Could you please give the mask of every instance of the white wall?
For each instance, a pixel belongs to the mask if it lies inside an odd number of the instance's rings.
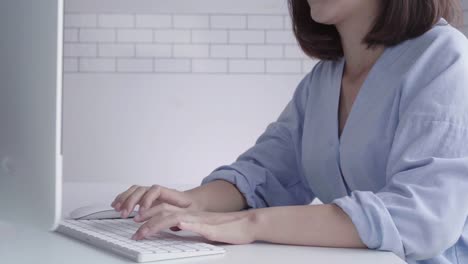
[[[269,123],[275,120],[290,98],[297,84],[315,63],[301,53],[292,35],[285,0],[237,1],[216,0],[116,1],[67,0],[66,4],[65,31],[64,173],[66,181],[89,181],[149,184],[155,183],[173,186],[199,184],[202,178],[218,166],[231,163],[241,153],[251,146]]]
[[[287,0],[258,0],[254,1],[248,0],[237,0],[235,1],[221,0],[140,0],[136,1],[132,0],[66,0],[65,7],[67,12],[86,12],[109,13],[173,13],[204,13],[241,14],[259,13],[264,14],[280,13],[284,14],[287,13]]]
[[[167,185],[195,185],[217,166],[230,163],[242,152],[252,145],[267,124],[275,119],[290,98],[297,84],[315,63],[300,53],[289,29],[286,0],[196,0],[99,0],[66,0],[65,65],[64,175],[66,181],[91,181],[147,184],[156,183]],[[468,0],[462,0],[466,17],[463,32],[468,33]]]
[[[253,144],[255,139],[264,129],[269,122],[275,119],[289,99],[299,78],[295,76],[271,76],[265,79],[254,76],[235,77],[198,75],[181,77],[172,75],[144,75],[136,77],[127,75],[68,75],[66,79],[65,104],[65,176],[67,180],[84,180],[182,184],[198,183],[201,178],[217,166],[232,162],[237,155]]]
[[[208,1],[200,1],[200,5],[205,3],[207,8],[204,12],[185,13],[174,11],[176,3],[184,3],[180,1],[168,1],[172,4],[151,13],[147,13],[155,4],[150,5],[147,10],[134,13],[127,10],[117,10],[126,6],[130,9],[143,6],[141,3],[128,5],[113,5],[111,10],[98,12],[94,10],[68,11],[65,17],[64,52],[64,70],[68,73],[82,72],[89,73],[111,72],[116,73],[185,73],[240,74],[244,73],[257,74],[301,74],[310,71],[312,61],[301,52],[291,31],[291,21],[285,9],[285,5],[280,5],[271,13],[265,14],[263,8],[252,6],[250,12],[234,13],[228,6],[223,13],[212,11],[216,5],[208,4]],[[228,1],[216,1],[219,10],[219,3]],[[119,11],[111,14],[110,11]],[[185,9],[186,5],[180,5]]]

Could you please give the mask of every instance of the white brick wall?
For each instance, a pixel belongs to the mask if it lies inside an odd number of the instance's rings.
[[[169,29],[165,30],[155,30],[154,33],[154,41],[158,43],[190,43],[191,36],[191,32],[188,30],[180,30]]]
[[[171,28],[172,26],[172,17],[169,15],[136,15],[136,27],[143,28]]]
[[[175,28],[208,28],[209,26],[209,16],[197,15],[174,15],[173,18],[173,24]]]
[[[229,32],[229,42],[232,43],[240,44],[245,43],[264,43],[265,39],[265,32],[260,30],[233,30]]]
[[[211,45],[211,57],[218,58],[245,58],[246,56],[246,45]]]
[[[273,31],[268,31],[266,37],[266,41],[267,43],[276,44],[295,44],[297,43],[292,32],[288,30],[277,30]]]
[[[205,58],[209,56],[209,46],[204,44],[176,44],[172,47],[174,48],[173,53],[174,57],[179,58]]]
[[[209,18],[211,18],[211,22],[210,24],[212,28],[225,29],[245,29],[247,25],[247,23],[246,16],[238,15],[213,15]]]
[[[284,18],[283,16],[275,15],[266,16],[268,15],[263,15],[261,16],[249,16],[248,19],[248,28],[251,29],[283,29],[284,27]]]
[[[106,43],[108,44],[99,44],[98,49],[99,57],[133,57],[135,56],[135,52],[134,45],[128,44],[113,44],[115,43],[110,44]]]
[[[171,57],[172,53],[172,45],[164,44],[137,44],[136,47],[136,56],[139,57],[150,57],[167,58]]]
[[[284,48],[284,56],[287,58],[305,58],[306,55],[301,50],[297,48],[297,45],[285,45]]]
[[[131,72],[140,73],[153,72],[153,60],[151,59],[118,59],[117,64],[117,71],[120,72]]]
[[[63,69],[65,73],[73,72],[77,72],[78,70],[78,59],[76,58],[64,58],[63,63]]]
[[[99,19],[98,22],[100,27],[119,28],[130,28],[134,27],[134,25],[135,19],[133,15],[129,15],[109,14],[101,14],[103,15],[99,15]]]
[[[72,43],[65,43],[64,46],[64,56],[67,57],[96,57],[97,55],[97,46],[96,44],[92,44]]]
[[[248,48],[248,58],[282,58],[283,56],[283,46],[279,45],[249,45]]]
[[[195,43],[227,43],[228,37],[228,32],[225,30],[193,30],[192,33],[192,42]]]
[[[119,29],[117,33],[118,38],[118,42],[131,42],[129,43],[136,42],[152,42],[153,40],[153,33],[151,30],[147,29]]]
[[[203,14],[156,13],[152,14],[126,13],[67,13],[65,17],[64,48],[64,70],[68,73],[103,73],[184,73],[199,74],[203,73],[218,74],[302,74],[309,72],[315,61],[308,58],[301,52],[290,29],[290,17],[286,14],[217,14],[213,13]]]
[[[291,31],[291,25],[285,0],[238,0],[234,1],[206,0],[188,1],[184,0],[140,1],[116,0],[66,0],[65,34],[64,85],[66,100],[64,112],[64,154],[67,158],[64,174],[64,181],[114,182],[149,185],[156,183],[175,188],[175,183],[198,185],[201,179],[217,166],[231,162],[252,144],[264,130],[267,124],[273,121],[291,98],[295,88],[304,74],[312,69],[314,61],[302,57],[295,43],[271,43],[266,40],[261,43],[232,43],[228,40],[224,43],[210,35],[200,36],[197,31],[224,31],[228,37],[231,31],[240,30],[264,31],[265,37],[272,31]],[[109,29],[117,31],[132,29],[150,30],[154,38],[149,42],[139,42],[131,39],[127,42],[80,42],[79,31],[84,29]],[[206,44],[210,51],[207,57],[201,58],[166,56],[165,47],[172,47],[177,44]],[[210,17],[206,29],[200,26],[174,27],[173,16],[182,14],[194,14]],[[128,15],[136,17],[134,27],[127,27],[129,23],[114,27],[104,27],[102,15]],[[271,22],[272,28],[264,22],[268,17],[283,16],[283,28],[278,28],[278,22]],[[223,54],[231,46],[233,54]],[[463,0],[466,11],[468,0]]]
[[[77,29],[65,29],[63,33],[64,42],[77,42],[79,39],[79,30]]]
[[[67,27],[79,27],[83,28],[90,27],[96,27],[97,25],[97,15],[95,14],[66,14],[64,18],[64,26]]]
[[[115,59],[103,58],[81,58],[79,62],[79,68],[81,72],[115,72],[116,68],[115,61]]]
[[[154,67],[155,72],[168,73],[186,73],[191,72],[191,60],[189,59],[155,59],[154,65],[155,69]]]
[[[111,29],[80,29],[79,34],[79,40],[82,42],[114,42],[115,40],[115,30]]]
[[[228,61],[224,59],[194,59],[192,62],[193,72],[198,73],[226,73],[228,68]]]

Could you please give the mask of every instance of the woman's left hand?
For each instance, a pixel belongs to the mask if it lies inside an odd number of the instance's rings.
[[[131,239],[140,240],[149,237],[167,228],[173,229],[177,227],[182,230],[192,231],[201,235],[209,240],[233,244],[247,244],[255,241],[255,230],[254,226],[255,218],[253,211],[245,211],[225,213],[206,212],[190,210],[174,206],[166,203],[162,203],[154,207],[145,210],[133,219],[137,222],[146,222],[137,231]]]

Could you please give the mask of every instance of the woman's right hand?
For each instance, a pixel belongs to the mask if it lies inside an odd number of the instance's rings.
[[[120,212],[122,218],[127,218],[137,205],[139,205],[139,213],[154,206],[165,203],[181,208],[195,210],[199,210],[199,207],[191,196],[187,193],[157,185],[149,186],[151,187],[134,185],[117,196],[111,205],[116,211]]]

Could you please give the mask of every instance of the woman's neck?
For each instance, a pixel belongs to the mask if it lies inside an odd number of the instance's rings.
[[[367,15],[360,14],[341,23],[335,25],[340,35],[346,63],[345,70],[345,74],[352,79],[359,78],[367,74],[372,67],[383,52],[385,48],[382,46],[378,46],[369,48],[368,45],[362,41],[372,28],[377,11],[375,7],[375,10],[366,10],[369,12],[362,12]]]

